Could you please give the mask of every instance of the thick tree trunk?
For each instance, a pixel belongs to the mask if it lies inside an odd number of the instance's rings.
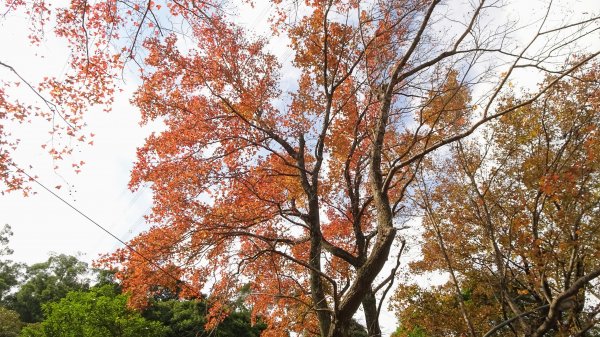
[[[323,279],[321,273],[321,262],[322,248],[321,244],[322,240],[322,234],[320,230],[320,221],[318,211],[318,202],[316,197],[309,201],[311,230],[310,258],[309,263],[312,269],[310,275],[311,296],[316,309],[316,313],[319,323],[320,331],[322,336],[326,336],[329,332],[331,328],[331,313],[326,298],[323,285]]]
[[[393,214],[388,196],[383,187],[383,174],[381,168],[381,160],[386,126],[391,103],[392,85],[386,89],[386,95],[375,130],[376,135],[371,154],[370,170],[371,178],[371,191],[376,212],[377,231],[374,243],[369,255],[362,266],[357,270],[355,279],[340,302],[335,314],[335,321],[330,330],[329,337],[345,337],[344,330],[367,295],[372,294],[371,287],[373,282],[382,269],[389,256],[392,245],[396,236],[396,230],[393,226]],[[369,318],[376,320],[376,315]]]
[[[336,321],[332,324],[329,332],[327,336],[328,337],[349,337],[348,332],[350,323],[350,319],[345,321]]]
[[[366,326],[368,333],[368,337],[381,337],[381,331],[378,318],[377,303],[375,295],[372,291],[372,289],[369,289],[362,301],[363,310],[365,314]]]

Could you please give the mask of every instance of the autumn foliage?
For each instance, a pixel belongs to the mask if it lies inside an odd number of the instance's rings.
[[[573,43],[597,27],[597,18],[553,27],[542,19],[526,44],[517,43],[512,26],[484,21],[497,10],[495,3],[477,2],[454,17],[449,8],[452,2],[415,0],[366,2],[356,1],[272,1],[271,32],[287,38],[292,59],[278,58],[267,38],[255,36],[235,21],[224,3],[207,1],[79,1],[54,10],[56,33],[69,41],[74,53],[69,80],[57,83],[48,78],[37,91],[55,93],[51,98],[62,110],[45,114],[66,116],[66,134],[86,105],[110,103],[117,75],[125,66],[140,67],[140,84],[132,100],[140,110],[144,122],[163,121],[165,130],[151,135],[140,149],[130,183],[133,190],[149,182],[155,195],[150,228],[129,243],[144,257],[125,248],[103,258],[101,262],[120,268],[119,275],[134,305],[143,307],[150,295],[166,287],[184,297],[195,297],[208,290],[213,301],[208,328],[217,325],[228,313],[229,302],[242,288],[250,290],[245,300],[253,305],[253,317],[261,317],[267,326],[263,336],[281,336],[293,331],[302,335],[347,336],[349,324],[361,306],[369,335],[380,335],[379,316],[385,297],[391,293],[406,246],[406,224],[424,209],[435,220],[450,211],[448,230],[456,235],[470,233],[466,253],[455,252],[461,241],[449,239],[449,259],[440,259],[427,219],[424,257],[430,270],[444,270],[444,261],[458,259],[454,254],[480,254],[491,244],[477,238],[486,232],[460,217],[469,217],[469,204],[461,204],[470,186],[452,185],[452,177],[440,173],[445,169],[463,173],[459,182],[483,168],[497,172],[473,158],[465,139],[490,123],[494,152],[514,165],[515,174],[530,174],[514,194],[505,185],[473,202],[479,206],[510,197],[511,234],[507,238],[498,234],[490,241],[496,245],[537,247],[529,253],[510,248],[512,253],[536,267],[517,289],[506,277],[500,279],[509,297],[516,291],[539,291],[530,284],[549,277],[553,265],[545,261],[560,245],[544,227],[533,240],[528,230],[527,206],[532,207],[531,192],[547,199],[543,207],[552,208],[554,199],[562,210],[555,214],[573,234],[591,236],[584,224],[574,233],[571,208],[579,208],[580,180],[588,176],[587,162],[567,162],[566,166],[551,167],[550,161],[564,160],[553,135],[539,136],[549,122],[556,133],[567,132],[576,118],[557,108],[538,118],[544,103],[578,83],[567,79],[599,55],[597,50],[558,63],[555,50],[572,45],[558,41],[566,34]],[[534,68],[551,76],[531,94],[516,94],[510,89],[518,68]],[[8,150],[0,165],[4,180],[18,187],[18,172],[11,171]],[[545,140],[548,145],[545,158],[527,158],[527,149]],[[35,110],[19,108],[0,92],[9,119],[18,111],[29,116]],[[15,10],[44,7],[44,1],[30,3],[9,1],[5,4]],[[433,155],[448,156],[448,151],[465,162],[453,161],[445,168],[439,167]],[[418,188],[424,189],[430,178],[435,182],[420,196],[433,204],[415,203]],[[497,182],[515,188],[521,180],[508,174]],[[397,297],[400,302],[422,290],[404,287]],[[499,315],[492,305],[478,313],[492,321]],[[566,240],[560,254],[570,256],[574,242]],[[531,118],[531,132],[516,127]],[[534,330],[545,323],[541,320],[525,322]],[[573,97],[573,114],[585,103]],[[580,141],[583,153],[596,145]],[[592,269],[586,269],[568,279],[574,281]],[[456,265],[458,279],[469,274]],[[551,297],[539,297],[539,303],[554,303]],[[38,19],[30,12],[36,25],[49,21]],[[495,267],[504,270],[507,259]],[[474,328],[478,334],[487,326]]]
[[[577,72],[572,78],[553,87],[538,101],[490,124],[481,138],[452,146],[450,157],[425,169],[416,198],[425,211],[423,259],[410,265],[414,274],[436,271],[452,273],[454,278],[445,285],[435,289],[423,289],[414,286],[404,287],[396,293],[394,302],[399,308],[399,318],[406,334],[415,329],[422,329],[431,335],[458,335],[468,332],[467,324],[472,323],[474,334],[478,335],[513,317],[522,316],[500,331],[499,335],[509,335],[511,330],[519,335],[540,336],[552,329],[559,335],[565,336],[590,329],[597,323],[598,308],[593,287],[586,282],[600,275],[598,230],[599,195],[597,178],[600,168],[597,153],[599,146],[600,75],[598,66],[594,65],[590,70]],[[502,105],[514,104],[513,94],[502,99]],[[452,317],[461,316],[460,303],[464,308],[464,320],[457,321]],[[453,168],[447,172],[440,171],[438,165]],[[426,306],[434,309],[421,311],[418,306]],[[419,310],[418,316],[410,313]]]

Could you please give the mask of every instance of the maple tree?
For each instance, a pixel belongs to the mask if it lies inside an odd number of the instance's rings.
[[[418,204],[425,210],[423,259],[412,264],[412,271],[416,274],[441,270],[450,275],[447,283],[435,289],[422,289],[414,285],[400,288],[394,300],[404,332],[398,336],[407,335],[415,329],[421,329],[429,335],[542,336],[551,331],[560,336],[580,336],[590,334],[600,319],[596,279],[600,276],[598,232],[600,228],[600,192],[598,183],[600,139],[598,135],[600,124],[600,66],[596,63],[586,70],[577,71],[569,80],[562,82],[545,93],[542,99],[488,125],[482,138],[458,142],[452,149],[451,156],[425,170],[415,196]],[[514,105],[514,94],[503,98],[502,106]],[[442,172],[438,165],[452,168]]]
[[[67,40],[69,49],[69,57],[65,66],[65,73],[39,79],[23,77],[22,71],[0,58],[0,70],[4,71],[0,84],[0,173],[1,193],[21,190],[27,195],[31,187],[26,183],[29,179],[13,159],[13,155],[19,147],[20,139],[13,136],[13,128],[24,128],[34,120],[42,120],[48,122],[51,141],[40,145],[53,159],[57,170],[61,161],[72,154],[77,143],[93,145],[94,134],[87,129],[84,117],[86,111],[93,106],[101,106],[109,112],[117,87],[116,79],[122,68],[122,59],[108,49],[111,40],[119,38],[117,33],[110,33],[110,29],[117,29],[118,22],[110,20],[110,3],[98,4],[88,7],[87,1],[73,1],[70,6],[63,8],[53,8],[53,1],[41,1],[8,0],[0,2],[0,10],[4,18],[22,10],[28,17],[29,42],[35,46],[42,46],[46,36],[50,31],[57,37]],[[69,166],[78,174],[85,163],[81,161],[72,161]],[[88,18],[86,14],[73,17],[73,15],[85,13],[93,8],[94,13]],[[49,32],[49,24],[55,25]]]
[[[408,219],[406,194],[414,188],[416,174],[433,151],[469,136],[482,125],[528,106],[600,53],[596,50],[565,66],[562,53],[598,27],[597,17],[555,25],[545,21],[553,6],[549,6],[525,45],[515,40],[521,29],[486,19],[498,11],[496,1],[480,1],[465,9],[441,0],[273,2],[272,33],[288,37],[294,59],[287,65],[275,56],[266,38],[256,37],[238,24],[221,2],[186,0],[165,2],[133,0],[71,1],[68,7],[50,10],[46,1],[4,1],[9,10],[27,9],[33,20],[32,42],[39,42],[39,29],[55,13],[55,33],[67,39],[72,49],[71,72],[65,81],[46,79],[35,91],[51,108],[53,102],[66,111],[40,108],[43,117],[63,116],[65,133],[81,137],[81,114],[89,104],[110,104],[116,81],[125,64],[139,64],[141,83],[132,101],[140,110],[144,121],[163,120],[165,131],[151,135],[140,149],[130,185],[133,189],[150,182],[154,193],[153,227],[130,242],[145,258],[124,248],[101,261],[120,266],[120,277],[133,305],[144,306],[149,295],[165,286],[184,296],[198,296],[199,290],[209,286],[213,300],[207,327],[214,326],[228,314],[228,300],[247,285],[254,317],[261,316],[267,325],[264,336],[284,335],[290,331],[310,335],[345,336],[355,313],[362,307],[369,335],[380,335],[379,316],[383,302],[392,287],[405,243],[399,230]],[[523,67],[553,74],[553,78],[528,97],[515,97],[514,104],[498,105],[498,99]],[[20,188],[22,179],[11,160],[9,147],[15,143],[3,137],[0,175],[9,188]],[[1,119],[28,117],[37,112],[0,91]],[[70,152],[70,148],[49,150],[58,157]],[[297,79],[285,79],[283,71],[297,72]],[[391,257],[391,272],[381,273]]]

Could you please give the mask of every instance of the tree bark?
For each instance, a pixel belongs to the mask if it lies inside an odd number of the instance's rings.
[[[368,332],[368,337],[377,337],[381,336],[381,331],[378,318],[377,305],[377,301],[375,295],[371,288],[365,295],[362,301],[362,305],[365,316],[366,323],[366,327]]]

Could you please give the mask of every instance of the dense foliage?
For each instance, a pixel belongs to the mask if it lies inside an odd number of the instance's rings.
[[[453,284],[424,290],[404,281],[396,295],[403,334],[482,335],[495,324],[518,317],[505,327],[518,336],[540,336],[549,331],[583,333],[599,314],[584,304],[590,286],[600,274],[597,253],[596,129],[595,60],[600,52],[584,40],[600,30],[598,8],[570,17],[552,2],[541,2],[537,12],[514,23],[502,1],[402,0],[268,0],[272,11],[266,36],[259,36],[238,21],[234,8],[247,6],[249,1],[70,0],[66,6],[43,0],[3,0],[1,14],[25,13],[31,22],[31,44],[41,44],[47,31],[64,40],[70,53],[63,78],[49,76],[32,85],[16,68],[0,61],[10,79],[0,81],[0,180],[5,190],[27,189],[27,176],[13,158],[19,142],[4,125],[19,127],[31,118],[46,119],[54,141],[45,150],[58,162],[73,153],[74,144],[93,143],[84,115],[93,104],[110,109],[121,76],[128,66],[139,69],[138,87],[130,101],[139,109],[143,123],[161,121],[163,128],[146,139],[131,173],[131,189],[150,186],[154,194],[149,229],[129,242],[135,251],[124,248],[108,254],[99,262],[115,270],[131,305],[143,309],[168,291],[186,299],[201,298],[200,290],[209,289],[206,329],[213,329],[236,313],[231,303],[244,288],[251,321],[265,323],[264,337],[288,335],[347,337],[356,315],[363,315],[369,336],[381,336],[380,312],[398,279],[406,250],[419,244],[410,242],[407,227],[424,214],[423,262],[413,264],[413,273],[448,272]],[[28,282],[15,303],[33,303],[33,307],[15,306],[28,321],[41,320],[38,299],[48,299],[79,286],[75,279],[62,290],[44,265],[27,269]],[[522,84],[524,69],[547,79],[529,93],[514,90]],[[35,96],[32,103],[15,94],[19,86]],[[437,309],[439,320],[415,306]],[[285,44],[270,45],[270,37],[281,37]],[[84,163],[75,160],[71,165],[77,173]]]
[[[65,297],[54,303],[48,303],[44,305],[44,319],[41,323],[26,327],[21,332],[21,337],[136,337],[142,336],[153,337],[164,337],[167,330],[160,322],[147,321],[137,312],[126,307],[127,295],[114,294],[114,289],[110,284],[102,287],[93,288],[89,291],[71,291]]]
[[[7,298],[12,288],[18,284],[18,281],[21,274],[21,265],[8,259],[8,256],[12,254],[12,250],[8,247],[8,243],[12,234],[11,229],[9,225],[4,225],[0,232],[0,305],[6,304]]]
[[[196,336],[209,335],[221,337],[233,336],[246,337],[259,337],[261,332],[266,327],[260,322],[249,327],[250,315],[248,310],[241,308],[232,312],[223,322],[212,331],[208,331],[204,328],[207,322],[207,314],[209,309],[206,303],[202,301],[187,301],[169,300],[153,302],[151,306],[144,310],[144,315],[147,319],[163,323],[168,329],[165,337],[191,336]]]
[[[0,265],[8,265],[16,267],[3,270],[0,274],[0,285],[6,285],[3,289],[5,295],[0,304],[0,337],[131,337],[146,336],[150,337],[221,336],[258,337],[265,326],[261,321],[251,323],[250,311],[239,301],[232,301],[228,317],[211,331],[206,329],[207,316],[210,306],[206,300],[182,300],[167,292],[161,297],[157,296],[143,312],[134,309],[127,305],[129,295],[121,292],[121,288],[114,278],[114,271],[100,270],[91,270],[76,257],[64,255],[52,255],[46,262],[33,264],[29,266],[15,264],[7,260],[0,260]],[[10,227],[6,226],[2,238],[3,252],[10,253],[7,245],[10,234]],[[358,331],[364,332],[364,328],[358,325]],[[27,270],[23,274],[21,268]]]
[[[10,310],[0,306],[0,337],[18,337],[20,332],[23,325],[17,312]]]
[[[428,336],[479,336],[496,327],[496,336],[543,336],[547,333],[564,336],[597,334],[600,309],[597,278],[600,274],[600,104],[600,67],[595,66],[587,71],[581,71],[544,94],[540,100],[494,122],[480,138],[458,143],[444,159],[423,170],[414,200],[424,210],[423,259],[410,265],[413,274],[439,272],[448,274],[448,283],[434,288],[424,288],[416,285],[402,286],[397,290],[394,300],[401,326],[397,336],[410,336],[419,331]],[[514,104],[515,96],[509,95],[502,100],[504,105]],[[449,169],[442,172],[441,165]]]
[[[26,281],[19,285],[19,289],[9,299],[11,307],[20,314],[23,321],[29,323],[38,322],[42,320],[42,304],[59,300],[67,295],[71,291],[86,290],[89,286],[89,280],[86,279],[87,265],[73,256],[59,255],[53,255],[46,262],[34,264],[27,267],[24,276]]]

